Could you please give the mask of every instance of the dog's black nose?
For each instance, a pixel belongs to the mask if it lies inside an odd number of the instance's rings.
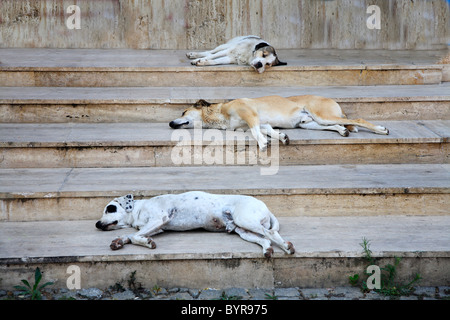
[[[258,69],[262,67],[263,66],[261,62],[259,62],[253,66],[257,69]]]
[[[101,222],[102,221],[98,221],[95,226],[97,227],[95,228],[102,229],[102,225],[103,226]]]
[[[170,127],[174,129],[177,129],[183,126],[184,125],[188,125],[189,123],[189,121],[186,121],[182,123],[178,123],[174,121],[171,121],[169,124]]]

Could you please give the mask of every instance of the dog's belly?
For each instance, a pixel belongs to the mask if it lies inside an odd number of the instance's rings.
[[[184,231],[198,229],[204,229],[208,231],[219,232],[225,231],[226,226],[224,221],[219,215],[211,214],[211,212],[200,214],[194,212],[192,215],[180,214],[176,216],[169,222],[163,226],[163,230],[180,231]]]
[[[202,192],[195,191],[165,198],[169,201],[164,204],[168,212],[174,213],[169,222],[164,225],[162,229],[166,230],[183,231],[197,229],[201,228],[210,231],[225,231],[226,225],[223,216],[224,211],[233,206],[233,197],[221,195],[214,195]]]
[[[261,119],[261,124],[268,124],[274,128],[287,129],[295,128],[295,127],[290,119],[288,120],[285,119],[281,117],[276,117],[269,119],[265,120]]]

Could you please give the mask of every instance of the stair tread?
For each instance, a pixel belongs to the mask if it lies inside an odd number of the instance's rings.
[[[82,68],[86,70],[92,68],[98,69],[105,68],[112,72],[112,68],[145,69],[183,68],[185,70],[192,70],[201,71],[207,69],[225,68],[231,70],[251,69],[247,66],[210,66],[203,68],[191,66],[190,61],[185,55],[188,50],[144,50],[122,49],[63,49],[41,48],[1,48],[0,53],[1,59],[0,70],[40,68],[46,69],[53,68],[69,70]],[[308,49],[280,49],[276,51],[281,61],[287,61],[288,65],[276,68],[287,70],[303,68],[328,68],[332,65],[336,68],[377,68],[381,67],[404,68],[414,69],[426,65],[432,68],[440,69],[443,67],[435,64],[448,52],[444,50],[370,50]]]
[[[19,147],[100,147],[113,146],[175,146],[179,141],[180,135],[187,131],[193,141],[207,145],[212,141],[211,137],[203,137],[202,132],[198,133],[196,129],[176,130],[170,129],[167,123],[32,123],[0,123],[0,147],[6,148]],[[450,120],[423,120],[421,121],[373,121],[373,123],[387,127],[390,131],[390,135],[379,135],[362,128],[356,133],[352,133],[347,137],[342,137],[337,132],[296,129],[279,129],[290,137],[290,144],[350,144],[373,143],[437,143],[446,142],[450,136]],[[228,140],[238,137],[242,140],[249,139],[253,140],[249,131],[228,133],[224,130],[215,130],[214,135],[215,139],[220,138],[225,145]]]
[[[450,81],[442,84],[416,85],[391,85],[369,86],[309,86],[287,87],[167,87],[27,87],[25,91],[23,87],[0,87],[0,103],[5,104],[111,104],[179,103],[193,103],[200,99],[204,99],[213,102],[222,102],[243,97],[252,98],[268,95],[279,95],[287,97],[296,95],[311,94],[324,96],[335,99],[339,102],[375,102],[398,101],[450,101]]]
[[[254,258],[262,258],[261,249],[258,245],[244,241],[236,234],[206,232],[201,230],[186,232],[166,232],[153,237],[158,246],[154,250],[134,245],[128,245],[123,250],[113,251],[109,249],[110,241],[118,236],[136,231],[130,228],[106,232],[97,231],[94,220],[70,221],[6,222],[0,222],[0,242],[2,246],[0,253],[0,264],[41,262],[78,262],[97,261],[102,262],[152,260]],[[444,257],[450,257],[450,216],[394,216],[348,217],[279,217],[281,237],[295,244],[296,250],[295,257],[362,257],[361,243],[363,238],[370,239],[370,247],[374,257]],[[282,252],[278,247],[274,246],[275,258],[286,258],[293,257]]]
[[[446,194],[450,192],[450,164],[387,164],[385,165],[309,165],[272,167],[276,174],[264,173],[264,168],[259,166],[195,167],[80,168],[20,169],[0,169],[0,198],[7,199],[23,198],[96,197],[120,196],[129,192],[134,192],[136,196],[151,196],[168,193],[201,190],[209,192],[256,195],[313,194],[381,194],[389,193],[402,194],[425,193],[442,193]]]

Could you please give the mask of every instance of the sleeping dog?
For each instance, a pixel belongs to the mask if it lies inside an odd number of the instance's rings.
[[[279,61],[275,49],[265,41],[257,36],[242,36],[240,37],[236,37],[210,51],[200,52],[190,52],[186,54],[189,59],[195,59],[190,63],[197,66],[217,65],[222,64],[229,64],[250,65],[259,73],[263,73],[268,68],[272,66],[282,65],[286,65],[287,63]]]
[[[181,117],[170,122],[169,126],[174,129],[185,128],[194,128],[194,122],[201,123],[202,127],[208,129],[221,129],[226,130],[249,129],[256,140],[260,149],[266,150],[268,142],[265,135],[279,140],[284,144],[289,144],[289,139],[287,135],[274,130],[273,127],[286,129],[301,128],[305,129],[337,131],[342,136],[348,136],[350,132],[358,132],[357,126],[365,128],[375,133],[387,135],[390,131],[382,126],[375,125],[362,119],[348,119],[337,102],[329,98],[311,95],[302,95],[285,98],[280,96],[268,96],[257,98],[243,98],[224,103],[212,104],[200,99],[195,105],[186,109]]]
[[[216,195],[198,191],[194,191],[180,194],[170,194],[158,196],[144,200],[134,200],[133,195],[128,195],[112,200],[104,209],[102,218],[95,224],[98,229],[105,231],[129,227],[133,227],[139,230],[137,233],[120,237],[112,241],[110,248],[114,250],[120,249],[126,244],[130,243],[144,246],[153,249],[157,247],[151,236],[166,230],[183,231],[201,228],[209,231],[222,232],[237,232],[242,239],[262,245],[264,257],[270,258],[274,252],[270,242],[273,242],[288,254],[293,254],[295,250],[291,242],[284,241],[278,233],[279,227],[278,221],[263,202],[253,197],[240,195]]]

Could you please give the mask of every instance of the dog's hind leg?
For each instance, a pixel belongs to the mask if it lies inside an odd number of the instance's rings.
[[[359,132],[355,127],[360,127],[365,128],[375,133],[379,134],[388,135],[390,131],[385,127],[373,124],[363,119],[348,119],[343,112],[341,116],[333,114],[329,114],[325,116],[308,111],[309,115],[320,125],[327,126],[346,126],[350,131],[355,132]]]
[[[222,214],[223,221],[225,222],[227,232],[230,233],[233,231],[235,231],[236,227],[237,227],[233,220],[231,212],[231,210],[227,209],[225,209]]]
[[[248,226],[250,230],[256,233],[261,234],[267,238],[278,246],[284,251],[289,254],[295,253],[295,249],[292,243],[286,241],[280,236],[279,232],[279,225],[278,221],[274,215],[269,211],[267,212],[269,219],[265,219],[262,221],[260,226],[254,227]]]
[[[279,228],[279,224],[277,219],[271,212],[266,209],[266,213],[267,215],[258,222],[245,219],[240,219],[237,222],[240,227],[248,232],[249,232],[269,241],[269,243],[274,243],[278,246],[284,251],[289,254],[295,253],[295,250],[293,244],[284,240],[278,232]],[[254,218],[255,213],[251,214]]]
[[[238,233],[241,238],[247,241],[255,243],[260,245],[263,249],[263,253],[266,258],[271,258],[272,255],[274,251],[269,240],[259,235],[247,230],[240,227],[236,227],[234,232]]]
[[[355,119],[337,118],[333,118],[328,120],[319,120],[321,121],[325,124],[330,123],[334,123],[338,125],[343,125],[350,128],[348,129],[353,131],[356,126],[364,128],[369,130],[377,134],[387,135],[389,134],[389,130],[385,127],[373,124],[363,119]],[[356,131],[357,133],[357,128]]]
[[[322,125],[314,121],[310,122],[304,123],[300,123],[299,122],[298,127],[305,129],[316,130],[327,130],[334,131],[338,132],[341,136],[347,137],[349,134],[349,130],[345,127],[341,125]]]
[[[271,229],[267,229],[263,228],[264,236],[271,240],[273,242],[278,246],[284,251],[289,254],[291,254],[295,253],[295,249],[292,243],[291,242],[287,242],[283,239],[282,238],[278,232],[278,231]]]

